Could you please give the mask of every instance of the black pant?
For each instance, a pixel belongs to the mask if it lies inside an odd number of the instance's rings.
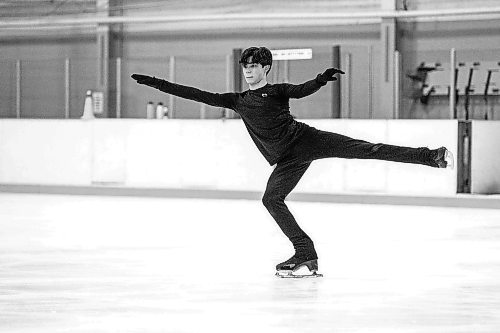
[[[295,249],[295,254],[300,257],[309,260],[318,258],[312,240],[299,226],[284,202],[285,198],[295,187],[308,168],[312,161],[325,158],[373,159],[436,166],[433,162],[428,148],[414,148],[382,144],[375,144],[334,133],[318,130],[313,127],[307,127],[304,134],[298,139],[289,151],[277,164],[268,181],[266,190],[262,199],[263,203],[284,233],[291,241]]]

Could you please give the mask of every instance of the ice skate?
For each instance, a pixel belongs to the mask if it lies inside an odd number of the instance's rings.
[[[433,155],[434,161],[439,168],[448,168],[453,170],[454,168],[454,157],[451,151],[450,151],[444,147],[441,147],[433,151]]]
[[[317,273],[318,268],[318,264],[317,259],[309,260],[303,259],[293,256],[288,260],[276,266],[276,276],[283,278],[301,278],[318,277],[322,277],[322,274]]]

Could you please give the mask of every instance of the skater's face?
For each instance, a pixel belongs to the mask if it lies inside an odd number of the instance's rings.
[[[248,63],[242,64],[243,74],[247,83],[247,84],[252,85],[258,84],[260,82],[264,79],[266,78],[266,73],[269,69],[270,66],[267,65],[263,67],[261,64],[256,63],[252,63],[251,58],[250,58]]]

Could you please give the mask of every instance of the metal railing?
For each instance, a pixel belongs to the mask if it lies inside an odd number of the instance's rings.
[[[478,19],[483,20],[498,19],[500,15],[500,7],[484,7],[480,8],[439,9],[425,10],[415,10],[405,11],[401,10],[358,12],[297,13],[276,13],[234,14],[192,15],[180,15],[172,16],[164,15],[150,16],[105,16],[58,18],[37,18],[25,20],[0,20],[0,28],[13,28],[61,26],[85,26],[97,24],[134,24],[149,23],[208,22],[223,23],[229,21],[241,25],[248,26],[248,22],[262,23],[262,21],[290,21],[296,26],[324,24],[326,20],[329,25],[343,24],[369,24],[380,23],[380,19],[415,19],[427,21],[468,20]]]

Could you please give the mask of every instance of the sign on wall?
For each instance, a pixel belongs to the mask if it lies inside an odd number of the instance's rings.
[[[312,59],[312,49],[308,48],[310,49],[291,49],[271,50],[271,51],[273,58],[273,60],[293,60]]]
[[[104,93],[102,92],[93,92],[92,95],[93,100],[94,114],[102,114],[104,110],[103,111],[104,105]]]

